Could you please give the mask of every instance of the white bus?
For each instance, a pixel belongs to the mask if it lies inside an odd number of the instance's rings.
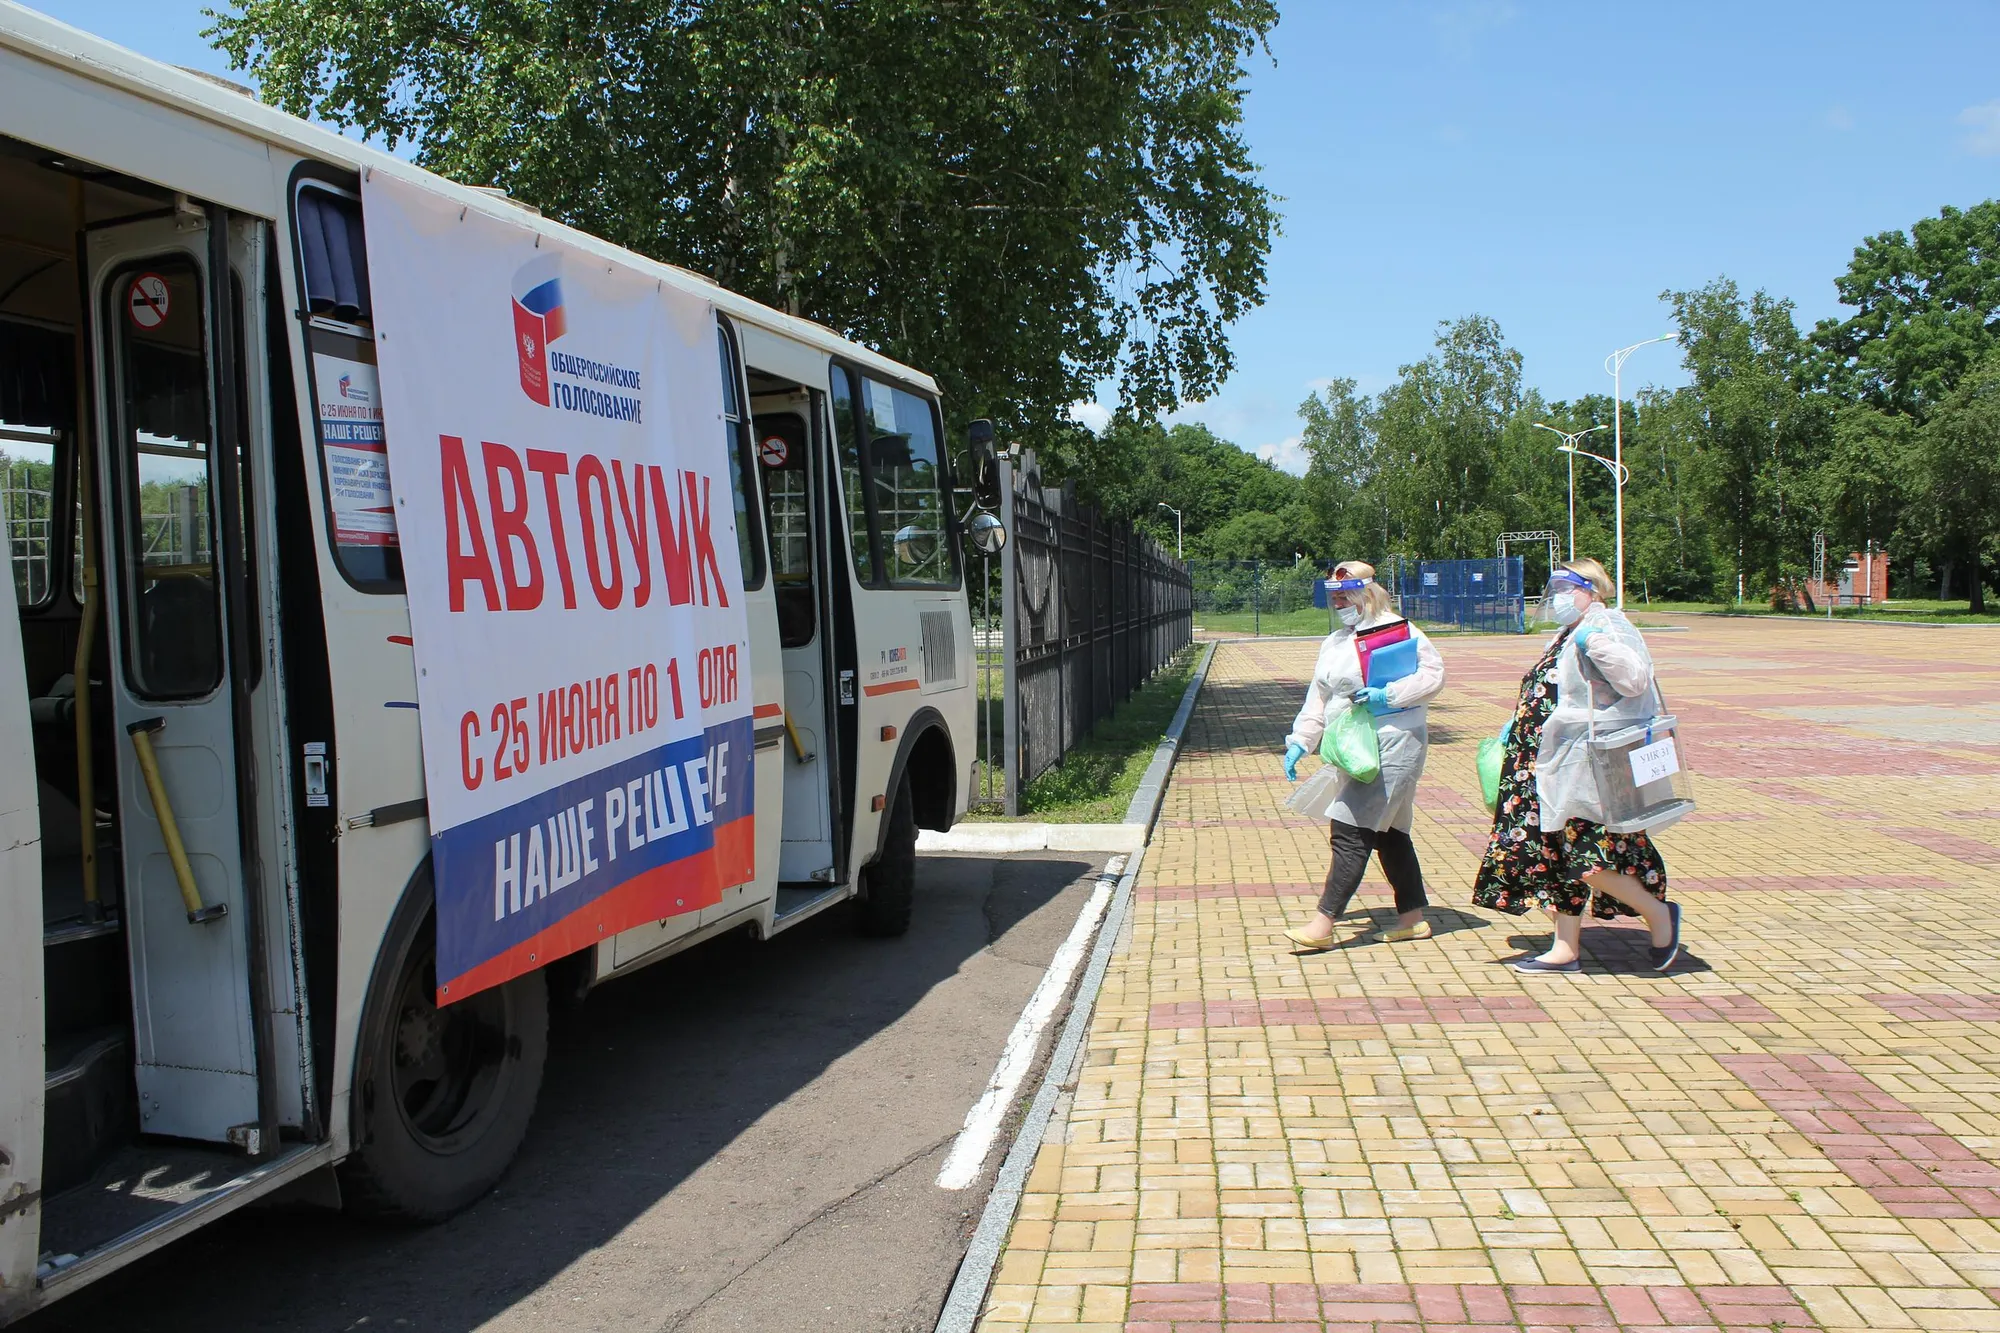
[[[0,631],[0,1324],[279,1188],[367,1214],[435,1221],[489,1190],[518,1149],[537,1099],[550,1004],[728,931],[769,936],[847,898],[862,931],[899,934],[910,919],[917,828],[948,829],[965,809],[974,757],[974,669],[960,543],[1005,540],[990,514],[959,514],[934,381],[832,333],[547,220],[491,191],[462,187],[264,106],[226,83],[164,66],[0,0],[0,459],[13,616]],[[388,173],[537,237],[623,266],[712,305],[737,530],[754,702],[754,876],[711,905],[646,921],[450,1004],[438,1002],[429,827],[410,609],[395,522],[353,499],[358,435],[331,404],[371,383],[377,359],[362,212],[362,173]],[[990,431],[975,433],[973,466],[988,473]]]

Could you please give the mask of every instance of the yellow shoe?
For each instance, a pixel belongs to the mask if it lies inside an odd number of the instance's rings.
[[[1309,935],[1302,930],[1287,928],[1283,933],[1289,940],[1306,949],[1316,951],[1324,951],[1332,948],[1341,941],[1340,932],[1336,931],[1324,936]]]
[[[1408,927],[1393,927],[1377,932],[1374,937],[1378,942],[1389,943],[1406,942],[1431,938],[1434,932],[1431,923],[1428,919],[1420,919],[1415,925]]]

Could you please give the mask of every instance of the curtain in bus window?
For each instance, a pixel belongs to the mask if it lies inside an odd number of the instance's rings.
[[[322,190],[308,189],[300,193],[297,206],[298,236],[309,312],[351,322],[372,319],[360,207],[358,202]]]
[[[863,475],[852,374],[837,366],[832,373],[832,394],[842,486],[847,515],[847,525],[856,576],[864,584],[874,583],[876,577],[867,508],[867,499]]]
[[[875,511],[881,527],[892,582],[907,584],[949,584],[956,581],[942,494],[939,444],[930,403],[917,395],[871,379],[864,379],[869,436],[869,460],[875,492]]]

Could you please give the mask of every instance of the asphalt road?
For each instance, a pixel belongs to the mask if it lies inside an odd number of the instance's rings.
[[[375,1229],[317,1209],[241,1211],[24,1321],[22,1333],[205,1333],[498,1330],[507,1333],[762,1330],[930,1330],[975,1224],[1005,1145],[995,1149],[977,1186],[951,1194],[932,1183],[969,1106],[977,1099],[1025,1002],[1081,909],[1104,857],[1048,851],[1005,858],[924,856],[914,927],[899,941],[858,939],[842,906],[764,943],[720,940],[596,991],[555,1034],[538,1112],[521,1156],[495,1193],[444,1226],[418,1230]]]

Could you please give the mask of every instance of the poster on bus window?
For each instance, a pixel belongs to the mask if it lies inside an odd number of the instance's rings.
[[[344,545],[396,546],[397,538],[384,435],[379,378],[374,363],[317,351],[313,352],[314,380],[318,395],[316,411],[323,453],[326,484],[336,543]]]
[[[378,170],[364,183],[363,202],[391,483],[406,575],[436,886],[439,1003],[453,1002],[642,923],[703,909],[754,874],[750,665],[713,307],[645,275],[474,210]],[[356,805],[403,795],[367,793]]]

